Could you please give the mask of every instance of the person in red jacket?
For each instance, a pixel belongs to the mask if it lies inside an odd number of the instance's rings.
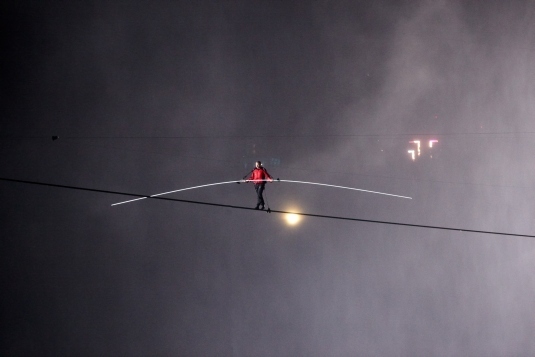
[[[257,194],[257,204],[254,209],[259,209],[264,210],[264,204],[263,193],[265,186],[266,181],[273,182],[273,179],[266,169],[262,166],[261,161],[256,161],[255,166],[249,177],[244,182],[248,182],[252,181],[254,184],[255,190]]]

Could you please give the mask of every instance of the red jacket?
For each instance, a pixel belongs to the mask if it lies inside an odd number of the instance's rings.
[[[249,181],[253,181],[255,184],[265,182],[264,180],[268,180],[272,183],[273,179],[270,174],[269,174],[265,168],[261,167],[262,168],[255,168],[252,172],[249,178],[246,179]]]

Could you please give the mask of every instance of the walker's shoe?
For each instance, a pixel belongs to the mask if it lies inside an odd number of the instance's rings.
[[[264,206],[262,206],[264,205],[260,206],[260,210],[264,210]]]
[[[258,205],[254,207],[254,210],[259,210],[259,206]]]

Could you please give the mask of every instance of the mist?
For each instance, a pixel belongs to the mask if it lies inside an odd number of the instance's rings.
[[[315,182],[411,196],[411,200],[332,188],[276,182],[266,184],[265,198],[270,209],[323,215],[331,218],[303,216],[297,225],[288,225],[282,213],[236,209],[229,206],[253,208],[256,198],[252,184],[228,184],[170,194],[170,198],[227,205],[223,207],[150,199],[112,207],[131,196],[0,181],[2,219],[2,302],[0,355],[336,356],[374,355],[383,356],[527,356],[535,354],[534,323],[535,267],[533,160],[535,125],[535,5],[530,1],[438,1],[323,1],[291,3],[273,1],[191,2],[182,1],[106,2],[17,1],[3,3],[2,95],[5,103],[0,139],[1,178],[148,195],[199,185],[242,179],[259,159],[274,178]],[[349,221],[343,217],[376,222]]]

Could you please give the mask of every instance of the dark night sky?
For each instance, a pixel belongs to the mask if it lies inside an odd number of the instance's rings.
[[[241,178],[258,158],[275,177],[340,185],[409,196],[410,200],[331,188],[281,183],[268,184],[266,193],[271,209],[415,224],[534,235],[535,117],[535,3],[531,1],[378,1],[4,1],[0,3],[2,34],[2,120],[0,124],[0,177],[106,190],[150,194]],[[154,200],[111,206],[130,197],[0,181],[1,237],[1,355],[338,356],[484,356],[535,355],[535,239],[307,217],[291,227],[281,214]],[[250,184],[216,186],[167,195],[172,198],[254,207],[255,193]],[[422,141],[421,155],[413,161],[408,152],[417,138]],[[431,150],[426,143],[433,138],[439,141]]]

